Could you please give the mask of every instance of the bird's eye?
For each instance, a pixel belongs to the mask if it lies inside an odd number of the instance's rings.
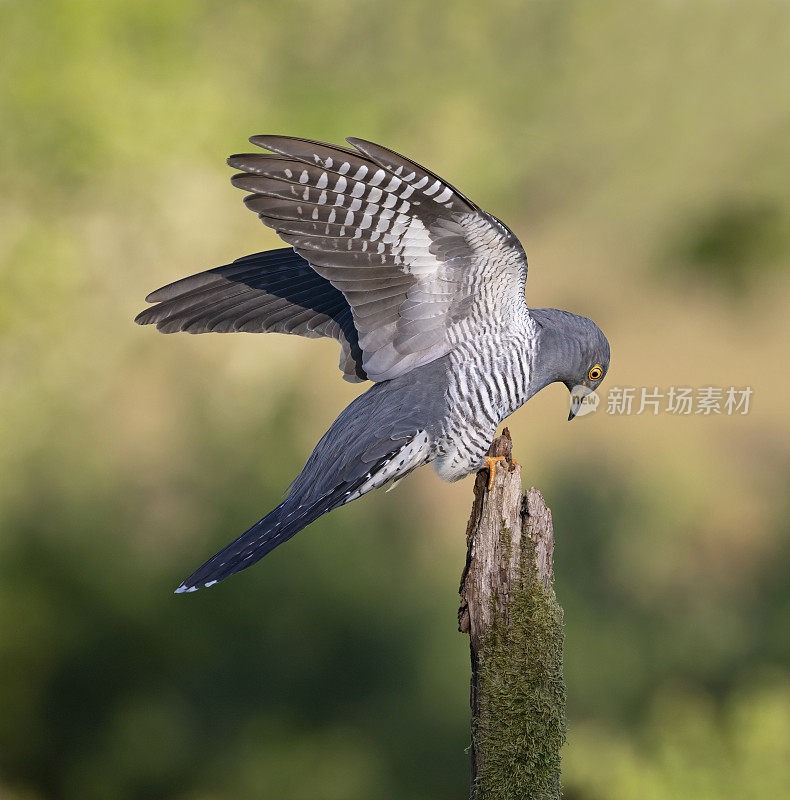
[[[603,374],[603,371],[601,366],[596,364],[589,370],[588,377],[590,381],[595,381],[600,380]]]

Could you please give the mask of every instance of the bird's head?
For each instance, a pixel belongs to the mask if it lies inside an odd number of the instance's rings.
[[[555,309],[531,309],[530,314],[539,326],[538,343],[534,365],[533,393],[553,382],[562,382],[568,389],[571,395],[571,406],[568,421],[579,414],[586,398],[599,387],[608,372],[610,361],[610,347],[607,339],[598,326],[588,318]]]
[[[610,350],[608,342],[602,332],[595,325],[591,323],[600,336],[601,342],[594,342],[588,350],[582,349],[582,359],[575,366],[575,373],[571,379],[563,381],[570,393],[570,408],[568,420],[574,419],[583,407],[586,398],[598,389],[608,371],[610,358]]]

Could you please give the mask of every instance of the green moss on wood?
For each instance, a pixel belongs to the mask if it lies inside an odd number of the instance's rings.
[[[565,686],[562,671],[563,637],[563,613],[552,588],[547,589],[536,577],[532,542],[523,534],[519,582],[510,601],[506,617],[503,609],[497,607],[493,626],[483,641],[480,653],[477,720],[473,732],[474,746],[480,758],[475,795],[476,800],[557,800],[560,796],[560,751],[565,739]]]
[[[500,537],[500,545],[502,549],[504,559],[509,562],[512,556],[512,537],[510,528],[506,526],[506,520],[503,518],[501,522]]]

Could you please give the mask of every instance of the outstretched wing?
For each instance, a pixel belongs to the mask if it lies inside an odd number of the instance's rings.
[[[527,264],[523,248],[510,230],[436,175],[406,158],[371,142],[349,138],[356,150],[292,137],[255,135],[250,141],[275,153],[233,155],[227,163],[244,172],[231,179],[235,186],[252,192],[244,202],[301,255],[317,273],[343,294],[350,306],[362,356],[362,370],[373,382],[393,378],[447,353],[454,343],[480,329],[496,331],[525,306],[523,293]]]
[[[156,324],[157,329],[165,333],[183,331],[191,333],[222,332],[272,332],[296,334],[308,337],[333,337],[341,343],[340,367],[346,380],[357,382],[366,379],[356,330],[349,305],[343,294],[327,280],[314,271],[306,261],[290,247],[246,256],[228,265],[211,269],[172,283],[149,294],[146,300],[156,304],[138,314],[135,321],[141,324]]]

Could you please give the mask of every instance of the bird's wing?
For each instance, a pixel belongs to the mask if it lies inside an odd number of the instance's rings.
[[[350,305],[362,355],[362,369],[373,382],[391,379],[448,352],[456,334],[469,337],[476,327],[494,327],[492,315],[505,319],[516,304],[524,305],[523,289],[528,265],[523,248],[510,230],[432,172],[383,147],[357,138],[348,140],[357,150],[283,136],[254,136],[250,141],[276,154],[245,154],[232,156],[227,163],[243,172],[233,177],[233,185],[251,192],[244,202],[301,255],[317,273],[342,292]]]
[[[357,382],[367,379],[362,367],[362,355],[350,307],[343,294],[326,279],[313,270],[308,263],[290,247],[247,256],[225,266],[217,267],[172,283],[153,292],[146,299],[154,305],[138,314],[135,321],[141,324],[156,324],[157,329],[165,333],[184,331],[191,333],[220,332],[274,332],[295,334],[313,338],[332,337],[341,343],[340,367],[346,380]]]

